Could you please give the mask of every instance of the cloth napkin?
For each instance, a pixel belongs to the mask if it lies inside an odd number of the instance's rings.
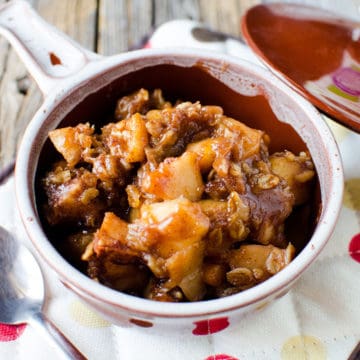
[[[79,349],[88,359],[99,360],[105,359],[126,360],[193,360],[255,360],[259,359],[304,360],[318,360],[359,359],[360,323],[360,169],[358,157],[360,150],[360,136],[326,119],[337,140],[343,160],[346,178],[343,205],[333,236],[318,259],[305,273],[288,294],[256,313],[248,315],[233,327],[211,335],[197,336],[190,334],[170,334],[163,336],[153,334],[151,329],[124,328],[116,327],[103,319],[68,290],[63,287],[53,272],[38,259],[44,272],[49,300],[45,309],[47,315]],[[203,42],[194,38],[191,29],[202,24],[186,21],[176,21],[165,24],[156,31],[145,46],[150,47],[177,46],[203,47],[214,51],[221,51],[253,61],[259,62],[246,46],[233,39]],[[33,329],[27,325],[10,326],[0,323],[0,359],[26,360],[34,359],[38,360],[61,359],[54,349]],[[0,224],[14,234],[31,249],[33,249],[21,223],[15,202],[13,177],[0,187]]]

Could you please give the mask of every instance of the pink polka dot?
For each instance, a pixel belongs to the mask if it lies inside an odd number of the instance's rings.
[[[20,337],[24,331],[26,327],[26,324],[15,325],[11,325],[5,324],[0,323],[0,342],[4,342],[13,341]]]
[[[239,359],[229,355],[223,354],[219,354],[215,355],[212,355],[206,358],[205,360],[239,360]]]
[[[360,263],[360,233],[356,235],[351,239],[351,240],[348,248],[350,256],[356,261]]]

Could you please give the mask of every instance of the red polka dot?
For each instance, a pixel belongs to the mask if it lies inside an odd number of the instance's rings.
[[[348,248],[350,256],[356,261],[360,263],[360,233],[356,235],[351,239],[351,240]]]
[[[205,359],[203,360],[239,360],[239,359],[229,355],[223,354],[218,354],[216,355],[212,355],[208,357]]]
[[[24,331],[26,327],[26,324],[15,325],[11,325],[5,324],[0,323],[0,342],[4,342],[13,341],[20,337]]]
[[[222,317],[224,318],[220,318],[195,322],[194,323],[195,327],[192,332],[195,335],[207,335],[215,333],[220,331],[228,327],[229,326],[229,322],[227,317]]]

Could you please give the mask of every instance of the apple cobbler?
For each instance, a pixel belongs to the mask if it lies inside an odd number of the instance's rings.
[[[49,134],[50,140],[61,157],[46,173],[40,182],[46,197],[42,209],[48,227],[66,229],[66,236],[61,241],[72,261],[82,261],[86,266],[87,274],[96,281],[123,292],[159,301],[195,301],[226,296],[245,290],[271,277],[290,263],[296,251],[289,238],[284,235],[285,222],[294,208],[308,202],[315,171],[311,158],[306,151],[295,154],[287,150],[269,154],[269,136],[260,130],[250,128],[241,122],[225,115],[219,106],[205,106],[198,102],[177,102],[173,104],[164,100],[161,90],[148,91],[142,89],[119,99],[111,122],[99,129],[88,123],[53,130]]]

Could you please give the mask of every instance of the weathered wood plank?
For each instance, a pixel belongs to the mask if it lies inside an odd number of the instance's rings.
[[[7,57],[8,56],[9,44],[2,38],[0,38],[0,79],[3,74]]]
[[[0,51],[4,49],[0,56],[0,169],[14,158],[17,147],[26,126],[40,105],[42,96],[33,80],[29,77],[25,68],[21,61],[14,52],[2,38],[0,44]],[[36,0],[30,1],[42,17],[76,40],[85,47],[89,49],[94,49],[96,41],[97,0],[68,0],[64,1]]]
[[[6,161],[7,157],[3,149],[7,147],[6,142],[6,137],[5,135],[7,123],[6,118],[6,109],[4,109],[2,104],[8,102],[4,98],[3,93],[5,90],[7,79],[4,79],[4,73],[5,75],[9,54],[9,45],[5,39],[0,38],[0,169],[5,161]],[[7,1],[4,0],[0,0],[0,6]]]
[[[101,54],[108,55],[124,51],[127,47],[128,41],[127,37],[128,21],[127,17],[123,15],[127,13],[126,1],[122,0],[107,0],[109,1],[100,0],[99,3],[98,36],[97,51]]]
[[[16,130],[18,127],[18,115],[21,103],[23,99],[24,95],[18,91],[18,79],[24,78],[26,75],[26,71],[20,62],[17,56],[13,50],[9,50],[5,65],[1,83],[0,86],[0,161],[1,167],[11,161],[15,156],[16,146],[18,139],[16,135]]]
[[[60,1],[46,0],[37,0],[36,7],[37,10],[44,19],[55,26],[85,47],[91,50],[94,50],[96,32],[97,12],[97,0],[64,0]]]
[[[240,20],[245,11],[250,7],[261,2],[260,0],[228,0],[221,2],[214,0],[199,0],[199,4],[201,16],[201,21],[208,25],[210,27],[219,31],[227,33],[236,36],[240,35]]]
[[[140,41],[142,37],[150,32],[152,27],[152,0],[100,0],[99,3],[98,41],[97,51],[101,54],[106,55],[111,55],[123,52],[134,46]]]
[[[23,90],[19,91],[19,86],[22,87],[23,79],[27,77],[27,72],[17,55],[5,39],[1,38],[0,47],[1,51],[0,60],[0,130],[0,168],[11,162],[15,158],[16,149],[19,138],[17,133],[18,125],[18,115],[22,101],[24,97]],[[3,3],[7,1],[2,0],[0,3]]]
[[[189,19],[198,20],[200,16],[199,10],[199,6],[198,1],[194,0],[181,0],[177,1],[159,0],[154,0],[154,20],[153,22],[155,27],[160,25],[167,21],[169,21],[177,18],[182,19],[186,18]]]
[[[95,41],[97,14],[97,0],[57,1],[41,0],[36,2],[36,9],[45,20],[57,27],[64,32],[77,41],[86,48],[94,51]],[[22,102],[18,117],[18,121],[22,121],[21,126],[18,127],[17,136],[20,137],[23,129],[41,104],[42,96],[33,80],[29,85],[27,93]]]
[[[0,80],[5,70],[6,59],[8,57],[9,45],[5,39],[1,38],[0,39]],[[1,1],[0,3],[1,5]]]
[[[153,2],[149,0],[127,0],[128,12],[128,20],[129,18],[128,27],[128,48],[132,48],[138,46],[142,39],[150,33],[152,29],[153,23]]]

